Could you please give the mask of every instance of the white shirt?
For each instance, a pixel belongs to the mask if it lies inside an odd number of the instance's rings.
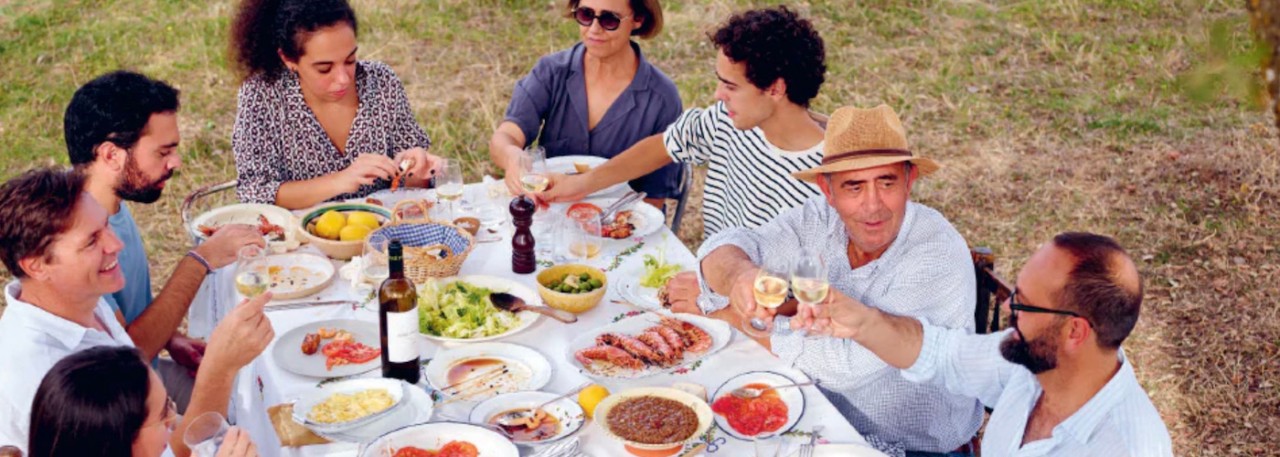
[[[28,431],[32,404],[37,389],[47,372],[64,357],[80,350],[100,346],[134,346],[132,340],[117,319],[110,305],[100,298],[93,315],[105,326],[109,333],[85,327],[57,316],[31,304],[18,300],[21,289],[20,281],[14,280],[4,287],[7,308],[0,318],[0,419],[0,445],[14,445],[26,453],[29,439]]]
[[[813,168],[821,164],[823,142],[801,151],[786,151],[769,142],[760,128],[741,130],[735,128],[722,101],[710,107],[688,109],[668,127],[664,134],[664,144],[672,161],[708,166],[703,207],[705,232],[708,237],[724,229],[735,227],[757,227],[775,218],[779,213],[802,204],[806,200],[821,193],[817,185],[793,178],[792,173]]]
[[[984,433],[982,448],[984,457],[1083,456],[1172,456],[1171,441],[1166,426],[1138,381],[1122,350],[1119,354],[1120,368],[1107,384],[1077,411],[1053,428],[1051,437],[1021,445],[1028,419],[1043,390],[1037,379],[1030,371],[1003,358],[998,345],[1013,330],[987,335],[974,335],[930,325],[924,322],[923,346],[919,357],[913,366],[901,373],[912,381],[944,385],[953,392],[979,399],[994,409]]]
[[[765,258],[794,258],[803,246],[821,251],[831,287],[861,302],[893,314],[925,318],[941,325],[973,332],[976,282],[966,241],[938,211],[911,201],[907,204],[898,235],[881,257],[856,269],[850,268],[847,250],[849,235],[837,212],[820,195],[753,230],[730,228],[707,240],[698,251],[700,259],[722,245],[737,245],[758,265]],[[822,383],[820,389],[860,433],[887,444],[899,444],[911,451],[948,452],[969,441],[981,424],[982,408],[974,398],[953,394],[938,386],[908,382],[872,352],[850,340],[833,338],[806,338],[802,333],[789,331],[789,318],[776,318],[771,343],[773,353]],[[706,288],[706,281],[699,278],[704,288],[701,302],[713,305],[727,304],[727,300]]]

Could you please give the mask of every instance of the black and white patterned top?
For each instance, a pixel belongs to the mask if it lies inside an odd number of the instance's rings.
[[[261,75],[255,75],[244,82],[239,92],[237,114],[232,137],[238,180],[237,195],[242,202],[274,204],[279,187],[286,182],[312,179],[346,169],[361,153],[385,154],[390,157],[403,150],[415,147],[429,148],[430,140],[415,118],[400,80],[386,64],[373,61],[359,61],[356,70],[356,85],[359,103],[344,152],[338,151],[304,99],[296,75],[289,71],[272,83]],[[334,196],[331,200],[358,198],[390,186],[387,181],[379,181],[372,185],[362,186],[358,192]]]

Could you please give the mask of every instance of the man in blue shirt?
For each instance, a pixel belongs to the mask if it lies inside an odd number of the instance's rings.
[[[152,297],[149,266],[142,239],[131,213],[122,200],[148,204],[158,200],[168,180],[182,163],[177,151],[179,140],[176,114],[179,107],[178,92],[166,84],[136,73],[120,71],[100,76],[77,90],[64,114],[64,131],[70,162],[86,179],[86,191],[110,213],[109,224],[124,246],[118,257],[125,279],[125,288],[104,297],[126,324],[127,332],[144,354],[155,354],[162,348],[167,349],[176,365],[162,358],[157,368],[181,408],[189,396],[193,376],[203,356],[205,345],[176,331],[208,271],[234,262],[239,248],[249,244],[264,245],[261,235],[252,226],[240,225],[225,227],[180,260],[159,296]]]

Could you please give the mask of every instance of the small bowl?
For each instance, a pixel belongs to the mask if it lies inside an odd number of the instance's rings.
[[[685,444],[696,439],[704,433],[711,427],[713,420],[713,414],[710,407],[706,402],[694,395],[674,388],[654,387],[644,387],[625,390],[608,396],[597,405],[595,415],[600,426],[609,436],[621,442],[634,454],[638,451],[664,452]],[[692,408],[698,419],[698,424],[695,430],[689,437],[674,443],[648,444],[629,441],[617,435],[609,428],[607,418],[612,409],[624,400],[645,396],[652,396],[676,401]]]
[[[374,214],[382,219],[384,228],[391,217],[391,213],[388,209],[376,205],[357,203],[335,203],[318,207],[305,214],[300,220],[299,231],[305,240],[316,247],[329,257],[338,260],[348,260],[362,253],[364,240],[341,241],[322,238],[309,232],[307,228],[312,222],[328,211],[346,212],[351,211],[362,211]]]
[[[499,414],[516,409],[525,408],[532,408],[555,398],[557,394],[535,391],[525,391],[499,395],[478,403],[472,410],[468,419],[471,423],[489,426],[489,419]],[[510,440],[515,444],[532,448],[544,446],[563,440],[572,436],[582,429],[585,419],[584,411],[572,397],[559,400],[545,407],[544,411],[555,417],[561,423],[561,431],[555,436],[539,441],[530,441]]]
[[[597,268],[580,264],[565,264],[548,268],[537,274],[538,292],[544,303],[551,307],[577,314],[587,311],[598,305],[608,288],[608,280],[604,272]],[[563,293],[549,289],[547,285],[570,274],[579,275],[586,272],[591,278],[601,280],[602,286],[588,293]]]

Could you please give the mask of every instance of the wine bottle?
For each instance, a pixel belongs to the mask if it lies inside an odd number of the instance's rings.
[[[398,240],[393,240],[388,243],[389,277],[381,283],[378,292],[382,372],[383,378],[393,378],[416,384],[420,378],[420,357],[417,343],[419,328],[416,289],[412,281],[404,276],[402,245]]]

